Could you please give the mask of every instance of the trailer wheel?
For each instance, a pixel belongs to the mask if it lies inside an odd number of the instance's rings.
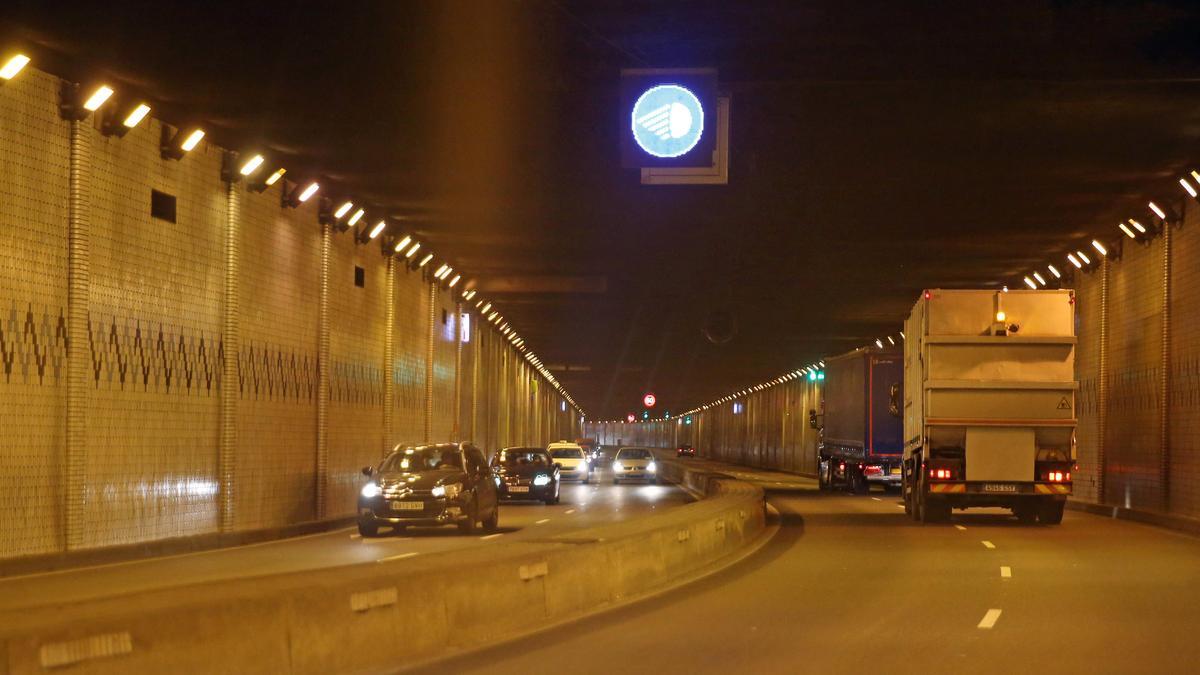
[[[1065,506],[1065,501],[1046,500],[1040,506],[1038,513],[1038,519],[1042,524],[1049,525],[1056,525],[1061,524],[1063,518]]]
[[[904,472],[900,489],[902,494],[905,514],[914,518],[913,496],[914,490],[912,489],[910,475],[907,464],[905,464],[902,469]]]

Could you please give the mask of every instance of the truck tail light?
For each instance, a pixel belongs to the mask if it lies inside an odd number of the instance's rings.
[[[936,480],[953,480],[953,473],[951,469],[945,468],[934,468],[930,470],[930,478]]]
[[[869,465],[864,468],[864,473],[869,476],[876,475],[883,475],[883,467],[879,465]]]
[[[1069,471],[1056,471],[1048,471],[1046,480],[1049,482],[1071,482],[1071,475]]]

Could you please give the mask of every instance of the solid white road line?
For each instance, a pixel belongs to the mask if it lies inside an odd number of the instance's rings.
[[[565,514],[569,515],[570,514],[575,513],[576,510],[574,509],[569,509],[565,511]]]
[[[550,519],[543,519],[536,521],[535,525],[536,524],[539,525],[544,523],[549,522]]]
[[[977,628],[986,630],[994,627],[1002,612],[1000,609],[989,609],[977,626]]]
[[[991,549],[995,549],[996,547],[992,542],[985,540],[981,542],[986,548]]]
[[[402,554],[381,558],[376,561],[379,563],[413,557],[419,554],[416,552],[409,552]]]
[[[483,536],[479,539],[484,540],[488,540],[499,537],[503,535],[503,533],[494,533],[496,534],[491,534]]]
[[[1011,567],[1007,566],[1000,566],[1000,574],[1002,578],[1011,578],[1012,574]]]
[[[953,526],[958,530],[961,531],[965,531],[967,527],[960,525],[957,524]]]

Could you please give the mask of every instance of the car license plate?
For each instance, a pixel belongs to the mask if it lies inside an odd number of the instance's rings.
[[[1013,484],[983,484],[983,491],[988,492],[1017,492],[1017,486]]]
[[[396,501],[391,503],[391,509],[395,511],[407,511],[414,510],[419,511],[424,509],[424,505],[423,502],[415,501]]]
[[[890,470],[890,474],[894,476],[902,475],[901,474],[901,470],[899,467],[895,467]]]
[[[515,493],[529,493],[529,486],[509,486],[508,491]]]

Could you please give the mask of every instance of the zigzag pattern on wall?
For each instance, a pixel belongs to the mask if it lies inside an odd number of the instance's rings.
[[[1171,405],[1175,408],[1193,408],[1200,407],[1200,356],[1178,360],[1174,365],[1171,375]]]
[[[89,318],[89,333],[94,381],[98,388],[211,396],[219,390],[223,354],[221,341],[217,335],[171,325],[115,316],[100,318]]]
[[[1156,410],[1159,405],[1159,369],[1153,366],[1122,371],[1112,374],[1109,389],[1109,411]]]
[[[99,389],[185,395],[212,396],[220,391],[225,349],[219,333],[113,315],[95,315],[89,318],[89,342],[93,383]],[[65,383],[68,340],[64,308],[36,307],[31,303],[20,305],[13,300],[0,320],[0,362],[3,377],[0,382],[57,386]],[[312,402],[316,393],[317,356],[309,352],[256,341],[245,341],[242,346],[238,366],[240,398],[255,400]],[[382,405],[383,366],[357,361],[332,361],[328,394],[331,401],[359,405]]]
[[[330,400],[337,403],[344,403],[373,405],[382,405],[382,387],[383,371],[382,367],[361,362],[335,361],[331,362],[330,383]]]
[[[313,402],[316,385],[316,356],[294,349],[288,350],[262,342],[247,341],[243,343],[239,361],[240,397],[244,399],[301,402]]]
[[[64,378],[68,343],[64,311],[61,307],[55,312],[45,306],[35,310],[32,302],[19,307],[15,301],[10,301],[8,310],[0,321],[0,359],[5,383],[38,384],[57,384]]]

